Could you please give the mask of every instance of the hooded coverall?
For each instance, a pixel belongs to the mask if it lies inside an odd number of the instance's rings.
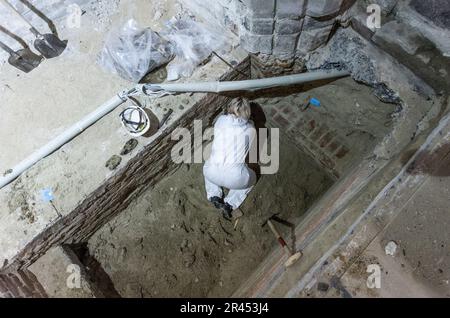
[[[205,177],[205,186],[208,200],[215,196],[222,198],[223,194],[221,186],[230,190],[224,201],[230,205],[235,210],[243,203],[256,181],[256,173],[248,167],[245,161],[255,137],[256,133],[253,123],[231,114],[219,116],[214,126],[214,138],[211,151],[211,156],[206,162],[203,168],[203,172]]]

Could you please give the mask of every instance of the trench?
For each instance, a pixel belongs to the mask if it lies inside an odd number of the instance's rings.
[[[274,214],[285,224],[276,223],[290,245],[295,246],[294,229],[306,216],[310,207],[338,180],[353,166],[370,154],[374,146],[391,130],[393,118],[398,110],[397,105],[383,103],[373,96],[369,87],[358,84],[348,77],[339,80],[291,88],[277,92],[271,91],[253,97],[252,111],[256,127],[279,128],[279,168],[276,174],[260,175],[257,184],[241,208],[244,215],[236,225],[223,219],[206,199],[202,173],[202,164],[185,164],[178,166],[173,173],[145,191],[122,212],[99,229],[88,241],[86,246],[90,255],[108,276],[118,294],[123,297],[229,297],[245,281],[273,248],[279,248],[273,235],[263,223]],[[320,106],[308,105],[304,102],[312,97],[320,101]]]

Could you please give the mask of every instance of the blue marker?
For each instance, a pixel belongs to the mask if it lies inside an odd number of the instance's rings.
[[[56,207],[53,202],[54,198],[53,190],[51,188],[47,188],[42,190],[41,191],[41,197],[44,202],[49,202],[53,208],[56,212],[59,218],[63,216],[61,214]]]
[[[321,105],[321,104],[320,100],[319,100],[315,98],[311,98],[310,100],[310,104],[314,105],[312,106],[320,107]]]

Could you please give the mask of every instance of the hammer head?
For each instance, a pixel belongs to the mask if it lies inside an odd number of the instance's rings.
[[[265,227],[263,226],[267,225],[268,221],[271,220],[276,216],[280,214],[281,213],[277,213],[272,215],[264,221],[261,226],[261,227]]]

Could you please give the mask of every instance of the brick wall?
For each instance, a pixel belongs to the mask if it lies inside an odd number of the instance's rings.
[[[34,274],[27,270],[22,270],[6,274],[0,274],[0,298],[46,298],[47,296],[43,288],[34,275]]]
[[[350,150],[351,148],[347,143],[344,136],[342,136],[334,129],[332,129],[320,121],[320,117],[315,116],[314,112],[301,112],[293,100],[292,103],[286,103],[282,106],[268,103],[264,105],[268,116],[270,125],[279,128],[291,138],[299,147],[303,151],[307,153],[332,176],[337,179],[342,176],[349,161],[353,156]]]
[[[52,247],[63,244],[75,244],[87,241],[89,237],[116,215],[122,211],[137,197],[146,189],[154,185],[177,168],[171,158],[171,149],[178,141],[171,141],[171,132],[178,127],[184,127],[193,130],[193,119],[203,119],[203,128],[208,127],[229,102],[229,98],[213,94],[209,94],[190,109],[188,113],[170,126],[165,133],[151,143],[114,176],[90,195],[72,212],[58,221],[51,227],[42,232],[17,255],[9,264],[7,269],[24,269],[39,258]],[[247,59],[236,67],[237,71],[233,71],[223,76],[220,80],[238,80],[245,79],[241,72],[249,72],[251,59]]]

